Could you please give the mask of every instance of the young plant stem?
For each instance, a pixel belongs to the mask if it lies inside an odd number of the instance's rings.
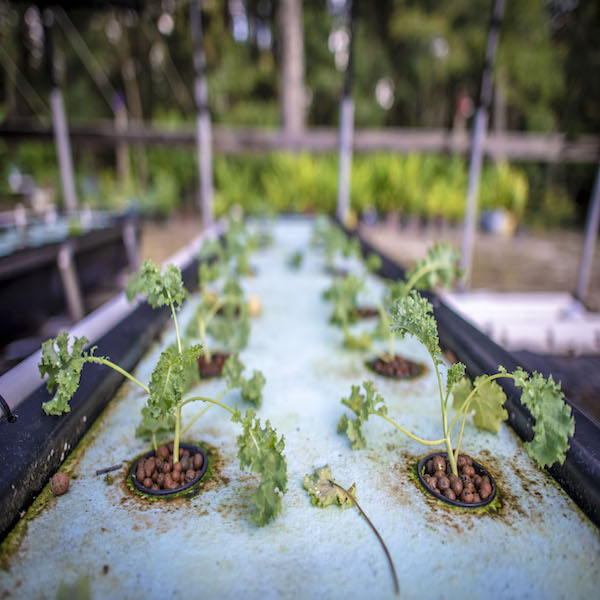
[[[430,352],[436,373],[440,395],[443,428],[446,448],[451,469],[453,474],[458,475],[458,472],[456,462],[456,458],[453,452],[449,429],[448,430],[447,408],[443,391],[441,376],[439,369],[438,363],[434,355]]]
[[[178,325],[178,321],[176,315],[176,311],[173,303],[171,299],[170,294],[168,294],[169,302],[173,316],[176,333],[178,349],[179,353],[182,354],[182,346],[180,334]]]
[[[156,454],[157,451],[157,446],[158,448],[155,432],[152,432],[152,437],[153,447]]]
[[[394,582],[396,595],[399,595],[399,585],[394,565],[389,552],[380,534],[359,504],[353,494],[332,480],[328,480],[332,486],[337,488],[348,496],[353,502],[361,514],[365,519],[378,539],[384,551],[390,566]]]
[[[190,398],[184,401],[181,405],[182,406],[191,402],[199,401],[206,402],[217,405],[223,408],[232,414],[235,414],[235,411],[226,405],[222,403],[215,399],[211,399],[206,397],[201,397],[199,396],[197,397]]]
[[[395,334],[390,331],[390,322],[386,311],[383,305],[379,302],[375,300],[375,304],[378,311],[383,324],[384,328],[388,333],[388,357],[387,361],[384,354],[380,357],[386,362],[393,360],[395,353]]]
[[[210,363],[212,358],[211,352],[207,343],[207,336],[206,331],[208,325],[221,307],[228,303],[239,304],[243,303],[243,299],[230,295],[226,295],[216,300],[204,318],[197,317],[199,332],[206,362]]]
[[[179,449],[181,422],[181,411],[182,403],[180,402],[177,406],[176,413],[175,434],[174,438],[173,459],[173,464],[179,463]]]
[[[173,465],[179,461],[179,447],[181,424],[181,403],[177,404],[174,442],[173,457]],[[182,355],[183,353],[181,340],[175,308],[173,302],[169,293],[167,292],[172,313],[176,332],[177,342],[179,354]]]
[[[109,360],[102,357],[89,356],[86,358],[86,362],[93,362],[105,365],[113,369],[130,380],[135,383],[139,386],[148,394],[150,394],[149,388],[133,376],[123,369],[114,363]]]
[[[423,276],[429,272],[434,271],[444,266],[442,263],[433,263],[424,266],[420,269],[415,272],[407,282],[404,291],[404,296],[408,296],[408,295],[411,290]]]
[[[194,422],[198,420],[213,404],[209,404],[208,406],[203,409],[196,415],[191,420],[182,431],[181,434],[182,435],[192,426]],[[221,398],[233,388],[227,387],[222,393],[217,396],[215,400],[217,401]],[[203,400],[207,402],[213,402],[207,398]],[[182,406],[187,403],[187,400],[182,403]],[[200,399],[198,396],[196,399]]]
[[[458,440],[455,451],[455,460],[457,460],[467,416],[469,411],[469,406],[479,389],[483,386],[492,381],[503,377],[506,378],[515,379],[512,374],[499,373],[488,377],[487,377],[475,387],[467,397],[459,410],[452,423],[449,431],[451,432],[460,415],[463,414],[462,422]]]
[[[377,415],[379,416],[387,421],[409,437],[420,443],[433,446],[438,445],[445,443],[446,437],[438,440],[426,440],[419,437],[413,434],[404,428],[399,425],[394,421],[385,415]]]

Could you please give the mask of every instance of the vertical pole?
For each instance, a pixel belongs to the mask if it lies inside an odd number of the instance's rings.
[[[302,0],[281,0],[279,4],[279,16],[281,36],[281,74],[280,93],[281,111],[283,128],[287,136],[293,138],[302,132],[305,126],[305,115],[304,66],[303,19]]]
[[[73,250],[70,242],[67,242],[61,246],[57,259],[57,263],[62,284],[65,295],[70,316],[73,322],[78,322],[84,317],[85,312],[78,279],[73,259]]]
[[[463,230],[463,238],[461,252],[461,266],[465,274],[464,279],[466,286],[470,286],[473,247],[476,228],[478,191],[489,112],[493,88],[493,69],[497,51],[500,27],[503,15],[505,0],[495,0],[488,34],[485,59],[480,94],[480,101],[475,116],[470,157],[465,216]]]
[[[74,213],[77,209],[77,198],[76,194],[71,150],[66,116],[62,94],[55,77],[54,68],[54,58],[52,32],[53,15],[50,8],[45,10],[44,17],[44,35],[46,60],[51,86],[50,102],[52,117],[55,142],[59,161],[59,168],[66,213]]]
[[[192,0],[190,4],[190,22],[194,53],[194,64],[196,75],[194,85],[194,92],[197,109],[196,134],[200,188],[200,206],[202,218],[202,223],[205,228],[211,225],[213,221],[213,185],[212,162],[212,138],[210,113],[208,107],[208,89],[206,77],[206,59],[204,55],[201,16],[201,0]]]
[[[352,83],[354,32],[354,16],[355,6],[352,0],[346,0],[347,19],[349,34],[349,41],[348,62],[345,74],[344,89],[340,105],[339,155],[337,217],[341,223],[346,223],[350,208],[350,191],[354,119],[354,105],[351,94]]]
[[[117,175],[120,185],[124,188],[130,179],[130,163],[129,146],[126,141],[119,139],[116,146],[116,157]],[[119,134],[126,133],[128,126],[128,118],[127,111],[124,99],[121,95],[115,94],[112,101],[112,106],[114,114],[115,129]]]
[[[590,279],[593,256],[597,238],[600,221],[600,165],[597,173],[587,216],[585,240],[580,263],[576,293],[576,297],[580,302],[584,302]]]

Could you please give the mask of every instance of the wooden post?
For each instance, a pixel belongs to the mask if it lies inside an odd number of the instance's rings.
[[[207,229],[214,221],[213,195],[212,148],[212,137],[210,113],[208,106],[208,89],[206,77],[206,59],[204,55],[201,16],[201,0],[192,0],[190,4],[190,22],[194,53],[194,64],[196,75],[194,85],[194,93],[197,110],[196,133],[200,190],[200,206],[203,226]]]
[[[470,284],[473,247],[476,228],[478,192],[488,120],[493,88],[493,71],[497,50],[500,27],[503,15],[505,0],[495,0],[492,17],[489,28],[484,66],[480,94],[480,101],[475,115],[470,156],[468,184],[461,253],[461,266],[465,274],[464,282],[467,288]]]

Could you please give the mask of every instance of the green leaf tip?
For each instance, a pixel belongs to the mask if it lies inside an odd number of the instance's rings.
[[[430,302],[413,289],[408,296],[399,299],[395,302],[392,317],[391,331],[399,332],[402,337],[408,332],[413,335],[426,346],[432,357],[440,365],[442,353],[439,344],[437,324],[432,314],[433,308]]]
[[[574,435],[575,423],[571,408],[566,402],[560,384],[555,383],[551,374],[546,380],[541,374],[534,372],[531,376],[519,367],[513,374],[515,385],[522,390],[521,401],[527,408],[535,420],[533,427],[534,435],[533,440],[524,444],[526,450],[540,468],[552,465],[556,462],[563,464],[570,445],[568,439]]]
[[[173,305],[182,305],[185,296],[185,292],[180,269],[172,264],[166,265],[161,271],[160,267],[148,259],[143,264],[139,272],[133,276],[126,286],[126,294],[129,301],[133,300],[137,294],[144,293],[148,302],[153,308],[156,308],[173,303]]]
[[[476,378],[474,384],[466,377],[461,379],[454,388],[453,395],[453,407],[459,410],[474,389],[481,385],[470,401],[469,412],[474,411],[473,422],[478,428],[496,433],[500,430],[501,423],[508,418],[508,413],[504,407],[506,400],[506,395],[501,387],[494,381],[484,382],[489,376],[483,375]]]
[[[259,526],[263,526],[278,515],[282,507],[281,497],[285,493],[287,486],[287,465],[283,453],[285,445],[284,437],[278,438],[276,430],[272,428],[268,420],[262,429],[261,424],[253,409],[248,409],[242,417],[237,408],[230,421],[242,424],[243,432],[237,437],[238,453],[241,468],[247,467],[253,472],[261,475],[261,482],[252,497],[254,508],[251,514],[251,520]]]
[[[70,401],[75,393],[79,386],[82,368],[88,358],[93,355],[95,347],[86,352],[83,351],[84,346],[89,343],[88,338],[82,337],[73,339],[71,350],[69,350],[69,334],[61,333],[54,339],[49,339],[42,344],[42,357],[38,366],[41,377],[48,375],[47,384],[48,391],[52,393],[56,387],[56,393],[52,399],[42,404],[45,414],[57,416],[70,411]]]
[[[170,346],[162,353],[157,364],[154,369],[149,386],[150,392],[148,403],[152,416],[158,418],[172,414],[178,404],[181,400],[186,389],[187,377],[186,370],[201,354],[202,349],[201,345],[194,345],[179,353],[176,347]]]
[[[436,286],[440,286],[446,288],[450,287],[456,279],[462,277],[462,272],[458,265],[460,260],[460,252],[445,242],[435,242],[432,248],[430,248],[424,258],[416,261],[413,269],[406,274],[406,281],[416,278],[414,285],[416,289],[425,290],[431,289]]]
[[[312,475],[307,474],[303,479],[303,487],[307,490],[312,504],[319,507],[326,507],[330,505],[335,504],[345,509],[354,506],[355,503],[353,498],[356,497],[356,486],[354,483],[347,491],[339,486],[336,486],[331,473],[330,465],[326,465],[316,469]]]
[[[363,381],[363,387],[365,394],[361,394],[359,386],[352,386],[349,398],[342,398],[341,402],[355,413],[356,419],[349,419],[346,414],[342,416],[338,424],[337,432],[341,434],[345,433],[352,444],[352,450],[365,449],[366,443],[362,430],[362,424],[367,421],[370,415],[387,416],[387,410],[384,399],[376,390],[373,382],[369,381]]]

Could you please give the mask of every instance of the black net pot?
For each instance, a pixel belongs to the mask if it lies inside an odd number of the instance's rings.
[[[132,466],[131,471],[131,480],[134,487],[145,494],[153,496],[167,496],[177,494],[190,488],[200,481],[206,472],[208,465],[208,458],[203,449],[196,445],[185,443],[180,443],[180,449],[188,450],[191,456],[200,453],[203,458],[202,466],[195,478],[180,486],[171,490],[159,489],[161,490],[155,490],[146,487],[137,479],[136,475],[138,462],[142,459],[146,459],[155,455],[155,451],[151,450],[136,460]]]
[[[483,507],[489,504],[495,499],[497,492],[497,487],[494,479],[490,472],[481,464],[473,460],[473,466],[475,473],[481,476],[488,475],[491,485],[492,491],[486,499],[476,502],[469,503],[458,500],[452,500],[446,497],[437,491],[430,488],[424,478],[424,474],[427,462],[437,456],[447,457],[447,452],[437,452],[428,455],[420,459],[417,466],[417,473],[422,486],[426,492],[432,495],[438,499],[453,506],[470,509]]]

